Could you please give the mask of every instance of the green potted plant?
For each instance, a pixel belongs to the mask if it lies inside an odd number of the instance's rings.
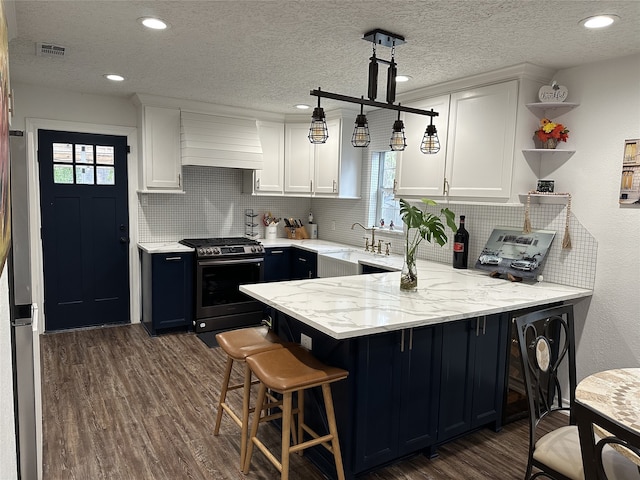
[[[416,266],[417,254],[417,248],[423,239],[429,242],[433,240],[442,247],[448,240],[442,218],[443,217],[451,230],[455,233],[457,229],[455,222],[455,214],[447,208],[442,208],[439,215],[432,214],[426,212],[426,207],[438,205],[435,201],[424,197],[421,201],[424,205],[425,211],[401,198],[400,203],[400,213],[405,226],[405,242],[404,263],[401,275],[400,289],[405,290],[417,290],[417,270]]]

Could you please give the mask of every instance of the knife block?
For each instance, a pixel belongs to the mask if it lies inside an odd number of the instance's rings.
[[[299,228],[291,227],[285,227],[286,234],[289,239],[308,239],[309,237],[307,232],[305,228],[303,227],[297,227]]]

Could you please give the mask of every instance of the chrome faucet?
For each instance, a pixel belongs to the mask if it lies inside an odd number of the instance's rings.
[[[365,232],[370,231],[371,231],[371,242],[372,248],[374,247],[375,243],[375,227],[367,228],[362,224],[360,222],[356,222],[352,224],[351,229],[353,230],[356,225],[360,226]],[[366,251],[369,248],[365,248]]]

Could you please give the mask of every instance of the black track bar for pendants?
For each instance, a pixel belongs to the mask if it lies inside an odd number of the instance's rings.
[[[366,105],[383,109],[386,109],[409,113],[434,117],[439,115],[439,112],[427,111],[395,104],[379,102],[361,98],[354,97],[318,90],[311,90],[310,95],[322,98],[326,98],[361,105]]]

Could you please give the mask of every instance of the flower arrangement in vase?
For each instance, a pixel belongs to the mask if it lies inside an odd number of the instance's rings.
[[[435,201],[424,197],[421,201],[426,206],[424,211],[401,198],[399,202],[401,217],[406,227],[405,232],[405,241],[404,264],[402,269],[400,286],[401,290],[417,290],[417,248],[423,239],[429,242],[433,240],[442,247],[448,240],[442,220],[443,216],[450,229],[455,233],[457,229],[455,222],[455,214],[447,208],[442,208],[439,215],[432,214],[425,211],[426,207],[436,205]]]
[[[534,139],[540,140],[543,149],[555,149],[559,141],[567,142],[569,130],[565,126],[560,123],[556,123],[547,118],[542,118],[540,121],[540,127],[536,130]]]

